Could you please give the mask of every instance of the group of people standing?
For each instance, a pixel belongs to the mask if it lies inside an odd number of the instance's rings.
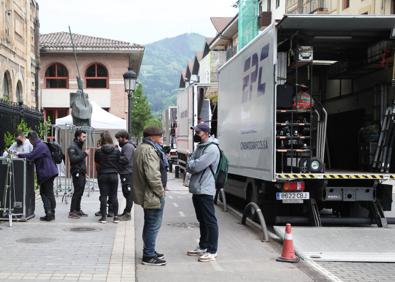
[[[100,211],[94,215],[100,216],[99,222],[103,223],[107,222],[108,217],[113,217],[113,222],[116,223],[123,221],[131,220],[131,210],[133,205],[132,194],[132,163],[135,147],[129,139],[129,134],[124,130],[120,130],[115,136],[121,150],[114,144],[113,139],[108,131],[102,132],[94,157],[97,173],[98,184],[100,191]],[[81,201],[86,182],[86,160],[88,153],[83,150],[83,145],[86,140],[87,136],[85,131],[78,129],[75,133],[75,139],[68,149],[68,153],[70,162],[70,172],[72,176],[74,189],[69,214],[69,218],[77,219],[88,215],[81,210]],[[126,206],[122,214],[118,216],[118,201],[117,194],[119,177],[121,181],[123,194],[126,200]]]
[[[113,216],[113,222],[117,223],[121,220],[130,220],[133,203],[140,205],[144,211],[144,224],[142,238],[144,243],[142,263],[146,265],[166,265],[165,255],[156,251],[156,241],[162,223],[165,200],[165,193],[167,186],[167,172],[169,163],[166,154],[162,148],[163,140],[163,130],[151,125],[143,130],[143,141],[137,148],[131,143],[128,132],[121,130],[115,136],[120,146],[114,144],[112,136],[106,131],[102,133],[94,156],[97,172],[98,185],[100,190],[100,211],[95,214],[100,217],[99,222],[106,223],[109,216]],[[218,238],[218,225],[215,213],[214,202],[214,197],[216,193],[216,184],[215,175],[220,159],[220,153],[217,140],[210,136],[210,129],[207,124],[202,123],[193,128],[195,132],[195,139],[198,143],[196,149],[190,157],[187,164],[187,170],[191,175],[189,187],[197,219],[200,225],[200,236],[199,245],[185,254],[192,256],[198,256],[198,261],[203,262],[213,261],[217,258]],[[18,157],[26,158],[35,162],[37,177],[40,188],[40,193],[46,215],[39,219],[45,221],[51,221],[55,219],[55,212],[56,204],[53,187],[54,180],[58,173],[57,167],[52,159],[51,153],[47,145],[40,140],[36,132],[30,131],[27,137],[33,148],[31,152],[15,151]],[[70,162],[70,168],[74,189],[70,208],[69,217],[73,219],[88,216],[81,208],[81,201],[85,186],[87,173],[86,160],[88,153],[82,147],[87,138],[87,133],[79,128],[75,133],[74,141],[67,150]],[[118,179],[121,180],[123,194],[126,200],[126,206],[122,214],[118,216]]]

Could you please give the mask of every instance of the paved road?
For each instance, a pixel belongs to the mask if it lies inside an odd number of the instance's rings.
[[[290,281],[324,281],[322,277],[311,271],[302,263],[297,265],[275,262],[280,252],[280,247],[276,242],[262,243],[257,233],[239,224],[239,220],[230,214],[217,209],[220,226],[219,255],[216,262],[208,263],[199,263],[196,258],[186,256],[186,251],[197,246],[198,228],[191,201],[191,196],[181,184],[179,180],[171,179],[169,185],[171,191],[167,193],[164,220],[158,241],[158,251],[166,254],[168,265],[159,267],[145,266],[141,265],[142,249],[142,243],[141,236],[143,221],[142,209],[138,206],[135,211],[136,245],[136,274],[138,282],[173,281],[196,281],[215,282],[224,281],[228,282],[235,281]]]

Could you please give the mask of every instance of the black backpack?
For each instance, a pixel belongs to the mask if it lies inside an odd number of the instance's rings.
[[[58,143],[54,142],[45,142],[48,147],[52,157],[52,161],[53,160],[55,164],[60,164],[65,158],[64,154],[63,154],[61,146]]]

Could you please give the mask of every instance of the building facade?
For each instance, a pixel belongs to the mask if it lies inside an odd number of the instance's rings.
[[[90,99],[113,114],[121,118],[127,118],[128,108],[128,101],[124,88],[123,73],[125,73],[130,65],[138,75],[144,51],[144,47],[140,45],[126,42],[83,35],[73,34],[73,38],[76,50],[79,70],[84,86],[84,91],[88,94]],[[69,114],[70,102],[70,92],[74,92],[78,89],[77,80],[78,72],[74,57],[73,50],[69,33],[64,32],[45,34],[40,36],[41,69],[40,73],[41,97],[41,102],[45,117],[49,117],[53,123],[56,118],[60,118]]]
[[[38,108],[38,103],[39,87],[38,83],[39,57],[39,8],[36,0],[0,0],[0,99],[11,102],[15,102],[25,106]]]
[[[288,0],[286,4],[286,13],[291,14],[314,14],[318,13],[331,14],[341,14],[356,15],[360,14],[383,15],[395,14],[395,0]]]

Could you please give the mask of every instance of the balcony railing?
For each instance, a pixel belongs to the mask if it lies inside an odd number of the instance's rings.
[[[289,14],[306,14],[323,13],[327,12],[331,10],[333,5],[334,5],[331,0],[288,0],[287,3],[286,8],[286,12]]]

